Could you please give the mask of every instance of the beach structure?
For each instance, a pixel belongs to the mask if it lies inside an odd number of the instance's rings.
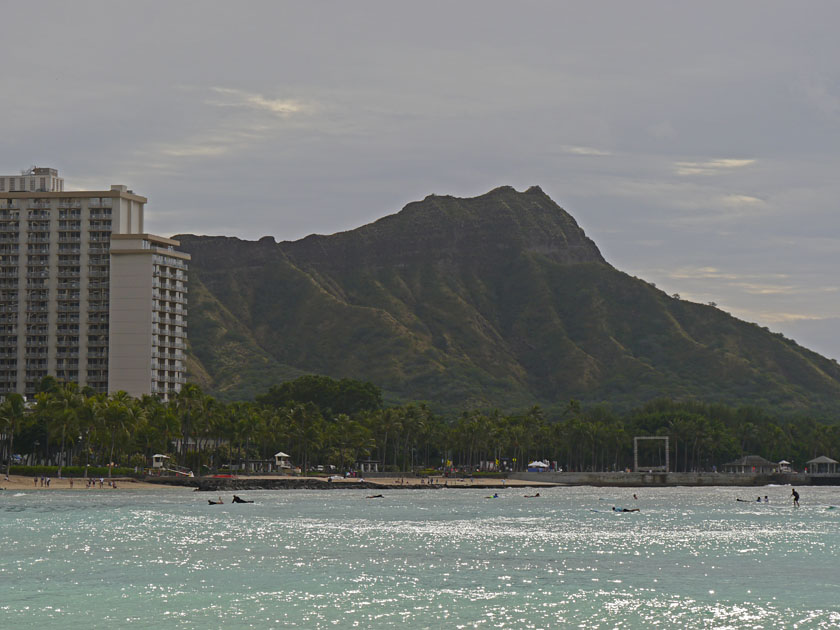
[[[362,473],[366,473],[379,472],[380,460],[366,459],[357,461],[355,466],[356,470]]]
[[[275,468],[278,470],[291,469],[292,467],[291,460],[289,455],[281,451],[282,452],[275,453],[274,457],[275,463]]]
[[[157,469],[164,468],[168,466],[168,461],[170,458],[169,456],[162,454],[154,454],[152,457],[152,468]]]
[[[786,460],[782,460],[777,463],[779,472],[786,473],[792,472],[791,464],[792,463]]]
[[[0,175],[0,396],[12,392],[33,396],[42,378],[49,375],[103,392],[125,391],[134,396],[153,394],[165,399],[179,390],[185,381],[187,266],[190,255],[177,251],[178,241],[144,233],[144,210],[147,199],[118,184],[106,190],[69,191],[56,169],[33,167],[17,175]]]
[[[779,465],[760,456],[754,455],[748,455],[736,460],[723,465],[724,472],[740,474],[770,474],[778,472]]]
[[[822,474],[835,475],[839,473],[838,466],[839,462],[826,456],[821,456],[810,460],[806,463],[807,467],[807,471],[809,475],[818,475]]]
[[[546,461],[541,461],[537,460],[529,463],[527,469],[528,472],[544,472],[549,470],[550,464]]]

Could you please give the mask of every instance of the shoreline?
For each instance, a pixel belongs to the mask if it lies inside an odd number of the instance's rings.
[[[50,491],[57,490],[86,492],[101,491],[118,491],[126,489],[159,489],[166,486],[126,477],[112,477],[110,481],[116,483],[116,488],[109,486],[107,477],[103,478],[104,482],[101,490],[96,476],[97,482],[95,487],[86,487],[85,478],[51,477],[49,487],[40,487],[40,477],[37,485],[33,480],[33,476],[10,475],[7,481],[4,476],[0,474],[0,489],[7,491]],[[174,486],[167,487],[174,488]]]

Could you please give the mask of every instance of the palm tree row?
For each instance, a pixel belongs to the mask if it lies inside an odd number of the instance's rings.
[[[136,399],[123,392],[105,395],[47,378],[30,406],[17,394],[8,395],[0,406],[0,429],[6,436],[6,467],[16,448],[29,455],[28,461],[58,465],[121,465],[147,467],[153,453],[169,454],[173,461],[198,473],[270,462],[276,450],[288,451],[297,465],[306,471],[318,464],[345,471],[361,460],[373,460],[385,470],[398,471],[445,467],[523,470],[534,459],[552,461],[565,470],[620,470],[633,465],[633,436],[669,436],[671,471],[709,470],[743,454],[760,454],[774,461],[787,458],[800,466],[816,455],[840,456],[840,427],[822,424],[809,418],[781,421],[758,409],[665,400],[652,402],[622,417],[601,406],[585,409],[572,400],[560,416],[548,419],[537,405],[523,414],[502,414],[497,411],[465,411],[453,419],[434,414],[424,403],[390,407],[361,408],[357,400],[334,410],[321,400],[243,402],[223,403],[203,393],[196,384],[188,384],[167,403],[149,395]],[[644,453],[645,463],[664,463],[662,448]]]

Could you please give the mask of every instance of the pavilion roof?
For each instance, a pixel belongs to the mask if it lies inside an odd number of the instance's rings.
[[[826,456],[821,456],[808,461],[807,464],[836,464],[840,463]]]

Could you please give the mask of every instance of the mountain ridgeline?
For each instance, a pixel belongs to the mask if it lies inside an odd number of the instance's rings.
[[[370,225],[330,236],[313,235],[294,242],[276,242],[268,236],[255,243],[227,237],[179,236],[184,250],[192,254],[190,308],[190,378],[223,399],[252,398],[278,382],[309,373],[371,381],[382,388],[387,402],[424,401],[439,410],[449,411],[480,407],[515,411],[538,403],[550,409],[574,399],[626,408],[654,398],[696,399],[771,407],[780,412],[828,416],[840,410],[840,367],[833,362],[761,327],[737,319],[713,307],[674,299],[650,284],[612,268],[573,218],[536,186],[521,193],[506,186],[472,199],[432,195]]]

